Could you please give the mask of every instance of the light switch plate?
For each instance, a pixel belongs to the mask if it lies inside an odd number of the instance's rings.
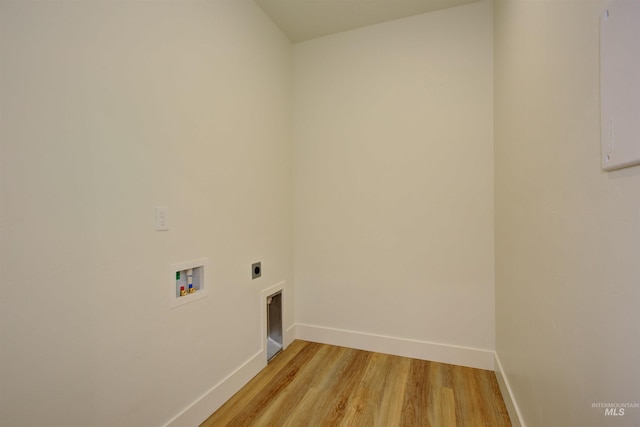
[[[165,231],[169,230],[168,215],[168,207],[158,206],[160,207],[156,207],[155,214],[156,231]]]

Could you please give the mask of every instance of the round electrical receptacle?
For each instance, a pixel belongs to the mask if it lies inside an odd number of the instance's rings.
[[[252,279],[255,279],[261,277],[261,262],[255,262],[257,263],[253,263],[251,267],[252,269]]]

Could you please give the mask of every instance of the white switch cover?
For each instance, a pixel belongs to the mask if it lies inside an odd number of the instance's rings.
[[[168,217],[168,207],[156,207],[155,213],[156,231],[164,231],[169,230]]]

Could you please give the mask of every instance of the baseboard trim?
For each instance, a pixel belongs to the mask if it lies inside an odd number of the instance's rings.
[[[489,370],[494,370],[494,352],[489,350],[443,344],[410,339],[399,338],[381,335],[303,324],[295,324],[295,335],[297,339],[353,348],[400,356]]]
[[[496,369],[494,369],[497,381],[511,421],[512,427],[526,427],[524,423],[518,406],[507,378],[504,373],[500,360],[497,353],[494,353],[495,359],[494,364]]]
[[[236,393],[266,366],[266,353],[261,350],[222,380],[201,396],[167,423],[164,427],[191,427],[199,425]]]
[[[285,348],[289,346],[296,338],[296,326],[298,326],[294,323],[287,328],[284,335],[284,346]]]

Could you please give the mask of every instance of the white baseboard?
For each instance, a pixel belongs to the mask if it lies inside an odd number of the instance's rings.
[[[200,424],[243,387],[267,365],[266,344],[263,348],[257,353],[182,411],[166,424],[165,427],[192,427]],[[295,338],[296,325],[294,324],[286,329],[284,337],[284,348],[288,347]]]
[[[167,423],[164,427],[191,427],[199,425],[253,378],[267,365],[266,334],[266,298],[277,292],[282,292],[283,302],[283,326],[287,323],[285,306],[285,302],[288,297],[285,290],[287,284],[283,281],[260,291],[259,298],[260,316],[261,320],[259,324],[260,331],[261,349],[230,374],[197,399]],[[288,327],[284,333],[283,342],[285,349],[295,338],[295,324]]]
[[[265,351],[261,350],[205,393],[166,424],[165,427],[191,427],[198,426],[246,384],[266,366],[266,355]]]
[[[522,419],[522,417],[508,381],[505,375],[496,351],[495,356],[495,373],[501,392],[506,407],[511,421],[512,427],[526,427]]]
[[[284,339],[284,348],[288,347],[296,338],[296,324],[292,324],[285,330]]]
[[[414,340],[324,327],[304,324],[295,324],[295,337],[302,340],[310,341],[370,351],[444,363],[489,370],[494,370],[494,351]]]

